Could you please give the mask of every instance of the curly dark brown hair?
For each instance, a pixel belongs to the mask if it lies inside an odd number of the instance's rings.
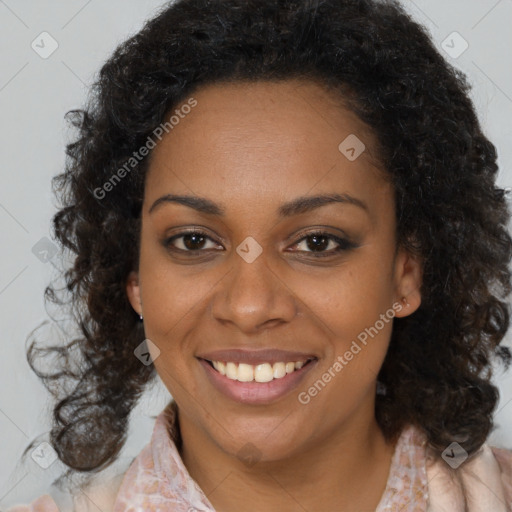
[[[507,229],[510,214],[504,190],[496,186],[496,147],[484,136],[469,96],[470,87],[464,74],[447,63],[436,49],[424,27],[414,21],[396,1],[344,0],[179,0],[164,6],[137,34],[121,44],[101,68],[86,106],[66,114],[79,136],[67,146],[65,171],[54,178],[54,190],[62,202],[53,220],[54,235],[72,258],[62,290],[51,284],[46,291],[47,301],[70,307],[80,331],[68,344],[39,349],[35,339],[27,350],[29,364],[56,397],[50,440],[61,461],[73,472],[97,473],[116,460],[125,442],[130,413],[156,372],[153,365],[145,366],[134,356],[134,350],[144,339],[143,329],[126,296],[125,285],[129,272],[137,268],[141,207],[149,156],[143,158],[106,193],[98,193],[178,105],[204,84],[298,78],[320,82],[339,96],[377,136],[379,160],[391,179],[396,193],[397,243],[420,256],[423,262],[422,306],[412,315],[395,320],[389,349],[378,378],[387,387],[387,393],[376,397],[376,418],[387,439],[395,438],[407,422],[419,425],[438,454],[456,438],[471,456],[483,444],[493,427],[493,415],[500,393],[491,382],[493,357],[510,367],[511,351],[500,344],[509,326],[508,295],[512,289],[510,267],[512,241]],[[58,354],[62,360],[50,374],[37,369],[34,364],[40,352]]]

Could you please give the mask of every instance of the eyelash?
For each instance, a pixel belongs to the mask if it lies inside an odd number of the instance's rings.
[[[314,257],[319,258],[326,257],[356,248],[358,246],[347,239],[341,238],[322,230],[318,231],[310,232],[292,244],[294,246],[306,240],[307,238],[312,237],[326,238],[338,244],[338,247],[329,251],[316,252],[314,251],[298,251],[311,254]],[[172,246],[172,242],[187,235],[195,234],[214,242],[208,234],[200,229],[192,228],[192,229],[183,231],[164,240],[163,244],[167,249],[183,253],[190,253],[191,256],[198,255],[198,253],[207,251],[204,249],[191,250],[179,249]]]

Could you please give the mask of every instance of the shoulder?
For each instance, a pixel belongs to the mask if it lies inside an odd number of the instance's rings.
[[[444,459],[435,455],[429,449],[427,454],[426,466],[428,478],[429,504],[428,512],[441,512],[445,511],[456,512],[469,512],[485,510],[491,510],[495,512],[510,512],[512,503],[512,451],[507,449],[492,447],[485,443],[475,455],[468,460],[464,461],[464,453],[455,454],[459,459]]]
[[[505,449],[503,448],[491,447],[492,452],[494,456],[497,461],[500,468],[501,479],[507,499],[507,504],[512,507],[512,450]]]
[[[41,496],[27,505],[18,505],[10,508],[5,512],[61,512],[57,506],[57,505],[51,496],[47,494]]]
[[[124,474],[123,473],[107,478],[100,484],[96,483],[80,490],[73,495],[63,493],[55,489],[49,493],[43,495],[28,504],[17,505],[7,509],[7,512],[83,512],[112,511]]]

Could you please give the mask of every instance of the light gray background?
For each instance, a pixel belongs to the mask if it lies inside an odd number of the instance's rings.
[[[51,177],[62,170],[64,162],[64,146],[69,140],[63,117],[66,111],[83,105],[88,86],[103,62],[120,42],[136,32],[164,2],[160,0],[73,0],[61,1],[39,0],[0,0],[0,113],[1,180],[0,197],[1,261],[0,280],[1,357],[0,362],[1,389],[0,402],[0,507],[7,507],[19,502],[27,502],[45,492],[49,484],[62,468],[58,461],[45,470],[31,460],[24,466],[17,464],[22,451],[34,437],[47,434],[50,427],[48,394],[26,363],[25,341],[29,332],[47,317],[43,301],[43,290],[56,272],[54,258],[44,264],[31,250],[44,237],[50,238],[50,220],[55,210],[50,187]],[[512,0],[402,0],[414,17],[427,26],[441,52],[452,63],[468,74],[473,87],[472,97],[487,135],[498,147],[500,170],[499,185],[512,186],[511,118],[512,114],[512,70],[510,49],[512,45]],[[168,399],[168,392],[159,381],[145,396],[133,414],[129,439],[121,461],[136,455],[149,440],[154,421],[150,416],[158,414]],[[496,417],[497,427],[490,440],[492,444],[512,448],[512,371],[505,375],[500,370],[494,378],[502,393]],[[45,60],[30,45],[45,30],[58,42],[58,49]],[[456,30],[469,44],[468,49],[455,59],[443,50],[443,42]],[[461,48],[461,41],[451,35],[447,42],[455,51]]]

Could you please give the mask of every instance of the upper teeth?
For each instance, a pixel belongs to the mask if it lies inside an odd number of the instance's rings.
[[[239,363],[229,362],[225,363],[220,361],[212,361],[214,368],[220,373],[233,380],[237,380],[243,382],[249,382],[253,381],[260,382],[268,382],[274,379],[278,379],[283,377],[287,374],[299,369],[304,365],[304,361],[288,362],[277,362],[272,365],[269,363],[264,363],[257,365],[251,365],[243,363]]]

